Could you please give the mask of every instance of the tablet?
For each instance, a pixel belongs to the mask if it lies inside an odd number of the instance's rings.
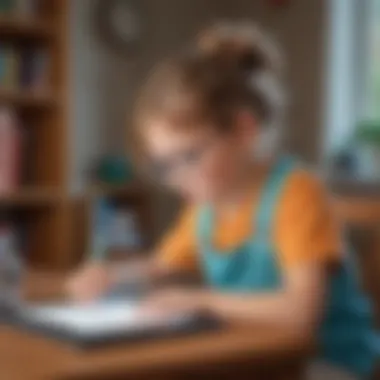
[[[52,338],[69,342],[82,347],[91,347],[119,341],[123,342],[164,337],[181,334],[198,332],[218,328],[219,324],[215,318],[201,314],[188,314],[180,313],[168,315],[160,314],[142,316],[137,305],[134,301],[111,301],[87,305],[60,304],[50,305],[35,305],[25,306],[20,309],[14,321],[19,327]]]

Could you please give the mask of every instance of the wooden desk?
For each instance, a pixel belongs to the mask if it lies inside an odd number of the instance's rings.
[[[335,196],[335,204],[337,212],[344,222],[350,225],[359,225],[365,227],[377,225],[378,227],[380,224],[380,183],[376,182],[372,183],[367,183],[355,180],[347,181],[331,181],[330,187]]]
[[[364,288],[367,290],[374,302],[374,307],[376,324],[380,329],[380,184],[376,183],[368,186],[355,185],[354,181],[352,184],[346,184],[336,187],[335,191],[336,195],[335,204],[337,212],[341,219],[349,228],[351,240],[358,257],[358,261]]]
[[[270,331],[238,326],[221,331],[159,341],[107,347],[93,351],[82,351],[66,345],[4,327],[0,327],[0,380],[71,380],[162,379],[192,379],[196,377],[210,379],[248,378],[267,379],[301,379],[302,366],[310,350],[310,342],[303,341],[300,334],[293,334],[282,331]]]

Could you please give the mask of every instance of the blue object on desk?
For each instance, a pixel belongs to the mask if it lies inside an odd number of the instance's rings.
[[[109,246],[108,240],[111,223],[115,210],[114,204],[105,198],[99,197],[95,202],[92,218],[91,229],[91,239],[90,250],[89,255],[91,260],[104,260],[107,254]]]

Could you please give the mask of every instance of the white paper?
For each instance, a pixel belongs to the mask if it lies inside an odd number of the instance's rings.
[[[99,335],[106,334],[119,331],[138,330],[155,327],[158,328],[177,323],[183,320],[183,316],[178,315],[164,318],[163,317],[148,315],[144,317],[138,311],[138,306],[131,302],[124,302],[101,303],[86,305],[69,305],[31,306],[24,309],[23,314],[27,320],[48,326],[55,326],[76,334],[90,336],[94,334]]]

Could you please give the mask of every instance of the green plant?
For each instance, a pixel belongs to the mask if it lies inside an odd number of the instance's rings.
[[[380,146],[380,120],[366,120],[359,123],[353,138],[356,142],[363,143],[370,145]]]

